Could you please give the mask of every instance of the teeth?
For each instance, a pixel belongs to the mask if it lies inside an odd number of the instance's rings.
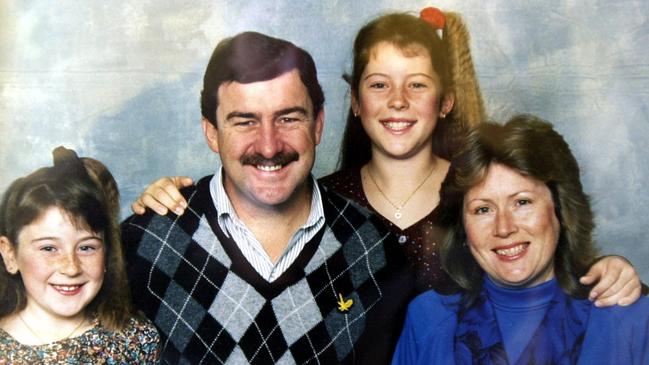
[[[388,122],[383,124],[389,129],[396,130],[402,130],[410,126],[412,124],[408,122]]]
[[[257,165],[256,168],[263,171],[268,172],[276,171],[281,169],[282,167],[282,165],[267,166],[263,165]]]
[[[67,286],[55,285],[55,287],[58,291],[59,290],[66,292],[71,292],[77,290],[79,287],[79,285]]]
[[[495,251],[498,255],[509,256],[514,256],[524,251],[527,245],[526,244],[522,244],[511,248],[505,249],[500,249]]]

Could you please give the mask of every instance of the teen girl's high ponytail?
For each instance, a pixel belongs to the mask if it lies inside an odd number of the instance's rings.
[[[465,127],[472,127],[481,122],[485,121],[485,109],[477,77],[472,59],[470,48],[470,38],[468,30],[461,17],[458,13],[450,12],[446,12],[446,22],[444,31],[443,40],[447,47],[449,60],[451,65],[451,76],[453,83],[453,91],[455,95],[455,105],[452,112],[454,119]]]

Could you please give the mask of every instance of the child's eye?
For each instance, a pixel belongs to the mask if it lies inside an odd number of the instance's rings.
[[[92,239],[94,240],[89,240],[79,245],[77,249],[81,252],[84,253],[93,253],[101,249],[103,244],[101,240],[96,240]]]
[[[40,250],[46,252],[54,252],[56,251],[56,247],[51,245],[47,245],[40,247]]]
[[[371,83],[369,87],[371,88],[378,89],[383,89],[387,87],[386,83],[380,82],[373,82],[375,83]]]

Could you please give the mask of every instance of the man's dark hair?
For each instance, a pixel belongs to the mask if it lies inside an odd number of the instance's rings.
[[[216,127],[216,110],[218,106],[218,90],[221,85],[228,82],[249,83],[271,80],[295,69],[298,71],[301,80],[307,89],[313,106],[314,117],[321,111],[324,101],[324,95],[321,87],[318,82],[315,64],[311,56],[304,50],[287,41],[255,32],[244,32],[233,37],[222,40],[216,47],[206,68],[201,95],[201,115]]]

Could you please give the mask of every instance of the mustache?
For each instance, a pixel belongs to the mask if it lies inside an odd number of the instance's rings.
[[[259,165],[272,166],[279,165],[283,166],[295,161],[299,160],[299,154],[296,152],[280,152],[270,158],[267,158],[257,153],[245,155],[240,159],[241,165],[251,165],[255,166]]]

